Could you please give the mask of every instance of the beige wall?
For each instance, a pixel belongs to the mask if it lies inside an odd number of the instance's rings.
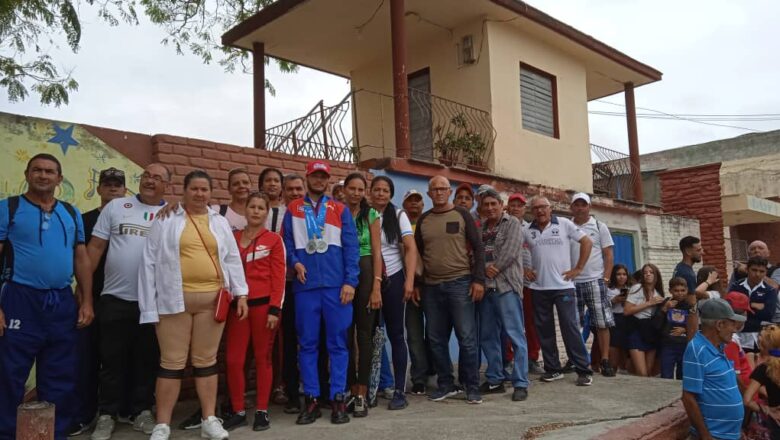
[[[592,192],[592,180],[587,111],[586,74],[584,66],[574,58],[525,34],[511,24],[488,22],[487,27],[490,44],[492,109],[493,122],[498,134],[495,148],[497,173],[518,179],[550,186]],[[560,138],[556,139],[529,131],[522,128],[519,82],[520,61],[555,76],[557,80],[558,116]]]
[[[720,170],[721,195],[745,194],[762,198],[780,197],[780,179],[778,179],[778,170],[780,170],[780,154],[776,154],[740,160],[722,162]]]
[[[679,248],[679,239],[688,235],[700,237],[699,220],[672,215],[645,215],[642,219],[644,261],[655,264],[661,272],[664,283],[664,289],[667,289],[668,283],[676,265],[681,259],[681,254]],[[698,270],[698,264],[693,270]]]
[[[431,38],[424,41],[409,41],[407,47],[407,73],[413,73],[425,68],[430,69],[431,94],[486,111],[490,110],[489,63],[488,41],[482,42],[482,52],[478,64],[458,66],[457,45],[462,36],[470,34],[474,37],[475,53],[479,51],[481,36],[481,20],[476,20],[454,28],[452,36],[444,30],[433,33]],[[386,97],[365,91],[357,93],[355,105],[358,113],[357,123],[358,142],[362,148],[361,159],[392,156],[395,152],[395,143],[392,92],[392,70],[390,46],[386,52],[377,56],[372,62],[351,72],[352,90],[364,90],[381,93]],[[407,20],[407,26],[431,26],[423,23]],[[441,113],[434,109],[434,115]],[[434,127],[438,123],[434,119]]]

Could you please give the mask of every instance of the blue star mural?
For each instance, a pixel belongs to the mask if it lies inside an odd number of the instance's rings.
[[[55,132],[55,135],[46,142],[58,144],[61,146],[64,155],[67,154],[67,151],[70,146],[76,146],[80,144],[73,138],[73,131],[75,126],[71,124],[68,128],[63,128],[59,127],[55,122],[51,125]]]

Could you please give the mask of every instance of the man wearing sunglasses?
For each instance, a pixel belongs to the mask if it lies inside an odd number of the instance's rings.
[[[89,325],[93,319],[91,266],[85,246],[84,229],[80,214],[76,208],[54,197],[56,188],[63,180],[61,163],[53,156],[48,154],[37,154],[28,162],[24,173],[28,190],[22,195],[0,201],[0,250],[4,257],[3,283],[0,292],[0,397],[0,438],[14,438],[16,429],[16,408],[23,400],[25,382],[33,365],[37,360],[36,379],[38,400],[55,404],[55,438],[64,439],[72,420],[72,400],[77,380],[77,358],[76,353],[77,329]],[[74,273],[84,292],[78,299],[73,295],[71,284]]]

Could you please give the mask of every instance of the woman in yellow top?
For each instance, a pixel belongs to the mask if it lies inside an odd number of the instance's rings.
[[[246,318],[248,289],[245,279],[238,249],[230,227],[226,219],[208,207],[212,186],[211,178],[205,171],[191,171],[185,178],[182,208],[163,221],[157,220],[151,228],[144,254],[144,260],[139,277],[139,306],[141,313],[141,323],[157,323],[157,336],[160,348],[161,359],[156,388],[157,422],[150,440],[167,440],[170,435],[170,423],[173,410],[179,394],[181,381],[188,357],[192,363],[196,387],[202,410],[201,438],[213,440],[227,439],[228,435],[215,415],[218,370],[216,358],[224,323],[215,321],[215,305],[219,290],[224,287],[238,297],[237,313],[240,319]]]

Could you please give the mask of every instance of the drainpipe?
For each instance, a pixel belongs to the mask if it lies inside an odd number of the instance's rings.
[[[409,120],[408,89],[408,80],[406,70],[406,38],[404,18],[405,12],[404,0],[390,0],[391,41],[392,47],[393,92],[394,98],[394,110],[396,157],[407,158],[411,156]]]
[[[265,107],[265,62],[264,43],[254,42],[253,47],[253,109],[254,131],[254,147],[260,149],[266,149],[266,141],[265,134],[266,130]]]
[[[643,191],[641,175],[641,171],[638,142],[636,110],[634,92],[634,84],[630,82],[624,83],[624,90],[626,110],[629,148],[629,157],[633,187],[633,198],[635,202],[643,203]]]

